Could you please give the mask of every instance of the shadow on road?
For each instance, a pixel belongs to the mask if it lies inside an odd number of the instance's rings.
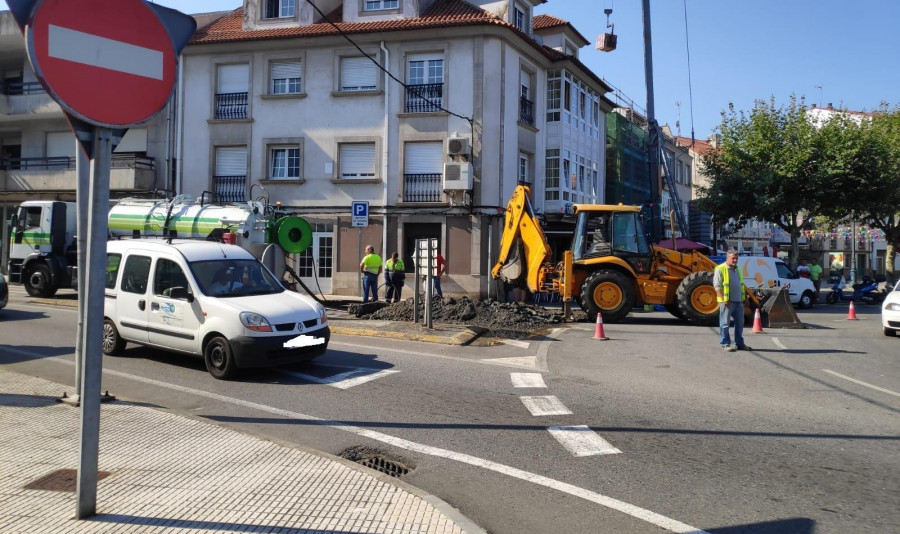
[[[710,534],[815,534],[815,521],[805,518],[792,518],[787,519],[732,526],[709,529],[705,530]]]

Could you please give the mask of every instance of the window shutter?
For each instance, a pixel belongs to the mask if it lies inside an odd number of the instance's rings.
[[[122,140],[116,147],[114,151],[116,153],[147,152],[147,128],[134,128],[128,129]]]
[[[75,135],[71,132],[51,132],[47,134],[46,157],[75,157],[75,146],[76,140]]]
[[[218,148],[216,151],[216,176],[245,176],[247,171],[247,152],[246,148]]]
[[[367,90],[376,88],[376,65],[369,58],[361,57],[341,59],[341,90]]]
[[[221,65],[218,69],[218,81],[217,94],[238,93],[248,93],[249,64],[238,64],[236,65]]]
[[[375,146],[373,142],[372,144],[341,144],[339,153],[340,163],[341,177],[353,178],[366,177],[374,177],[375,165]]]
[[[271,70],[273,79],[283,79],[300,78],[302,71],[300,61],[293,61],[291,62],[284,62],[272,63]]]
[[[442,171],[443,155],[443,143],[439,142],[430,143],[418,142],[405,143],[404,160],[404,174],[440,174]]]

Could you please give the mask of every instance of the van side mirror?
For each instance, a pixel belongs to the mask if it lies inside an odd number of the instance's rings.
[[[186,300],[189,302],[193,302],[194,298],[193,294],[188,291],[188,289],[182,286],[177,286],[170,288],[169,293],[170,298],[177,299]]]

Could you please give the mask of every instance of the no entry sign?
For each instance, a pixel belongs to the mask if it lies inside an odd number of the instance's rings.
[[[62,107],[75,116],[95,125],[116,128],[131,126],[146,121],[165,106],[173,90],[177,58],[172,39],[157,15],[141,0],[39,0],[26,33],[27,49],[37,76],[47,90]]]

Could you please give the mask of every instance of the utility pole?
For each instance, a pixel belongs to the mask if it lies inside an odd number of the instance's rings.
[[[657,242],[662,238],[661,217],[661,197],[659,180],[660,132],[655,116],[653,77],[650,7],[649,0],[642,0],[644,47],[644,58],[647,100],[647,113],[649,140],[648,155],[650,190],[650,197],[649,202],[651,210],[651,242]]]

